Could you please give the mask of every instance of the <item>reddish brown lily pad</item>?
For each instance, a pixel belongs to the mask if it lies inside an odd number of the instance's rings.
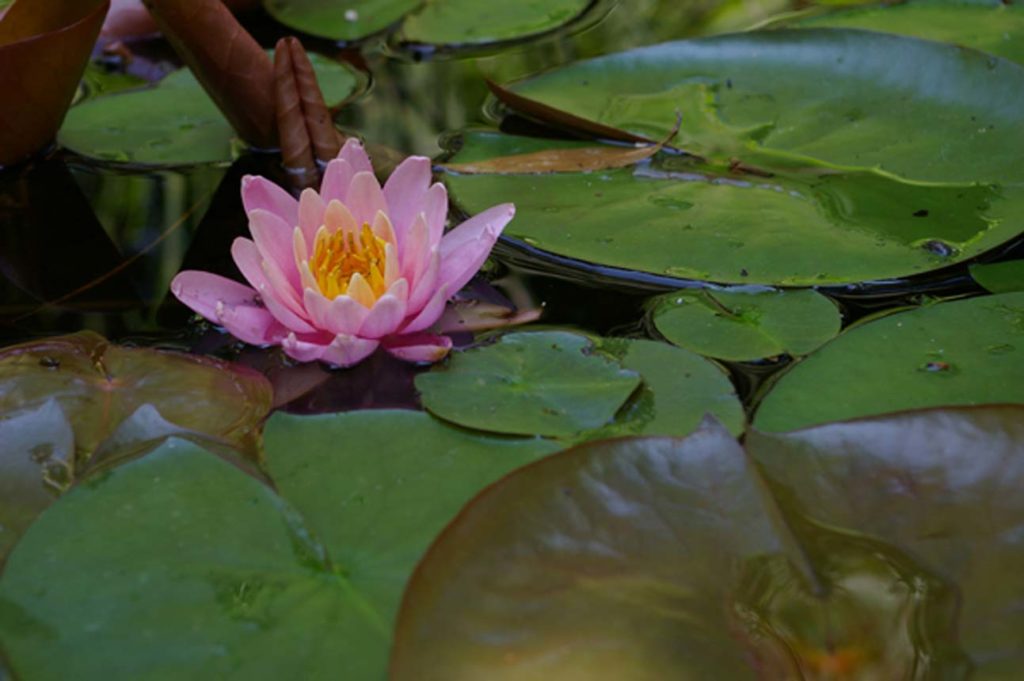
[[[479,494],[434,542],[409,584],[397,623],[391,679],[601,680],[708,679],[965,678],[971,671],[983,678],[1014,678],[1023,664],[1021,595],[1024,590],[1024,507],[1019,490],[1024,480],[1024,407],[1006,406],[922,410],[817,427],[785,434],[749,434],[745,448],[713,422],[686,439],[632,438],[588,443],[517,470]]]
[[[0,561],[30,522],[76,479],[100,448],[104,452],[96,458],[116,459],[118,453],[108,449],[129,447],[173,433],[198,435],[243,451],[252,458],[256,457],[260,424],[270,409],[272,392],[269,382],[258,372],[214,359],[164,351],[116,346],[91,331],[23,344],[0,350]]]
[[[23,160],[49,143],[59,128],[84,71],[109,5],[106,0],[67,0],[40,2],[33,0],[19,0],[0,20],[0,99],[0,166],[13,164]]]

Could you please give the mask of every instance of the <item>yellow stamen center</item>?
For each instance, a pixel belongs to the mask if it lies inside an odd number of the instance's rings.
[[[386,242],[375,235],[368,224],[364,224],[359,235],[341,230],[328,234],[324,229],[317,235],[312,259],[310,263],[312,273],[323,295],[331,299],[348,292],[353,275],[358,274],[367,282],[375,297],[380,297],[386,289],[384,274],[386,261]]]

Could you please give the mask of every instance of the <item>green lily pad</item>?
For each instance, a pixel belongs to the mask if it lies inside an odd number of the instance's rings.
[[[625,369],[637,372],[642,378],[641,386],[616,416],[615,422],[606,427],[584,435],[589,439],[626,435],[685,436],[694,431],[706,415],[713,415],[731,434],[741,434],[745,424],[745,414],[727,373],[719,366],[692,352],[663,343],[648,340],[596,338],[597,348],[620,362]]]
[[[812,290],[739,292],[703,289],[679,291],[661,296],[652,302],[652,316],[655,327],[670,342],[706,356],[735,361],[753,360],[787,354],[796,356],[809,353],[838,334],[841,326],[841,315],[835,304],[828,298]]]
[[[427,0],[420,9],[406,17],[401,30],[401,37],[409,42],[439,45],[485,44],[522,38],[552,30],[577,18],[592,4],[590,0],[524,0],[506,3],[482,3],[477,0]]]
[[[639,375],[618,365],[608,357],[591,352],[592,344],[586,337],[567,332],[508,333],[493,344],[453,354],[445,367],[417,376],[416,383],[425,407],[435,415],[463,426],[499,433],[532,434],[567,437],[608,424],[640,383]]]
[[[550,442],[475,436],[446,427],[422,412],[377,411],[316,417],[276,416],[267,425],[267,461],[281,495],[193,443],[171,438],[152,453],[80,483],[45,512],[14,550],[0,579],[0,634],[11,669],[20,679],[117,678],[175,679],[184,676],[268,679],[291,675],[307,678],[379,679],[385,676],[394,612],[410,571],[432,538],[480,487],[558,447]]]
[[[394,26],[404,19],[400,32],[403,40],[419,43],[441,45],[477,45],[517,39],[554,29],[576,18],[592,4],[589,0],[522,0],[513,3],[491,4],[467,0],[347,0],[264,0],[264,6],[273,17],[284,25],[311,35],[345,42],[356,41]]]
[[[423,0],[263,0],[264,7],[271,16],[286,26],[310,35],[340,41],[354,41],[382,31],[399,22],[404,15],[421,5]]]
[[[516,203],[517,216],[503,236],[548,254],[573,258],[584,270],[591,264],[660,276],[738,284],[813,286],[896,278],[930,271],[975,256],[1018,235],[1024,216],[1024,191],[1015,188],[980,185],[966,186],[910,185],[870,172],[848,173],[779,171],[770,177],[754,176],[661,153],[652,160],[634,167],[602,171],[537,174],[463,174],[448,170],[444,177],[454,201],[469,214],[492,206],[495,195]],[[464,134],[453,162],[462,163],[560,148],[580,148],[578,144],[516,137],[495,132],[473,131]]]
[[[89,99],[70,109],[58,136],[60,144],[80,154],[102,160],[124,163],[165,166],[228,162],[233,158],[233,148],[239,143],[232,128],[189,70],[181,69],[170,74],[151,87],[122,91]],[[359,83],[356,75],[347,67],[318,55],[310,55],[327,103],[338,103],[353,93]]]
[[[733,157],[753,167],[825,167],[849,171],[873,171],[915,182],[948,183],[1024,183],[1024,169],[1016,151],[1024,146],[1024,128],[1018,124],[1024,104],[1024,67],[983,53],[945,44],[873,32],[836,29],[806,29],[756,32],[666,43],[574,63],[510,86],[513,93],[583,118],[653,139],[665,138],[681,113],[682,125],[675,145],[727,164]]]
[[[1024,260],[1015,260],[998,263],[971,265],[969,269],[972,278],[985,289],[993,293],[1002,293],[1018,291],[1024,291]]]
[[[1018,5],[998,0],[910,0],[896,4],[856,8],[798,20],[794,25],[802,27],[823,27],[854,28],[906,35],[970,47],[1019,62],[1024,62],[1024,10]]]
[[[1018,635],[1024,615],[1013,605],[1021,593],[1024,553],[1016,535],[1024,514],[1018,487],[1024,480],[1019,454],[1024,441],[1024,408],[1003,406],[983,409],[933,410],[826,426],[783,436],[752,436],[746,451],[722,428],[710,425],[686,439],[634,438],[588,443],[514,472],[477,496],[435,542],[409,584],[398,623],[391,670],[395,681],[465,678],[630,680],[683,679],[828,678],[840,667],[847,678],[965,677],[972,670],[983,678],[1012,678],[1024,658]]]
[[[915,310],[895,314],[854,326],[786,371],[765,396],[756,413],[755,426],[763,431],[785,431],[822,423],[896,411],[936,406],[1008,403],[1024,403],[1024,293],[1008,293],[929,305]]]

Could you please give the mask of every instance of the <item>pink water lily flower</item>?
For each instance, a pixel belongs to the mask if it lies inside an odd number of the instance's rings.
[[[479,270],[515,210],[511,203],[492,207],[443,234],[449,201],[444,185],[431,183],[430,161],[423,157],[411,157],[402,162],[381,189],[362,144],[350,138],[337,158],[328,164],[319,193],[307,188],[298,200],[262,177],[248,176],[243,179],[242,195],[253,239],[237,238],[232,246],[232,257],[250,286],[204,271],[183,271],[174,278],[170,289],[185,305],[247,343],[262,345],[279,344],[290,357],[300,361],[320,360],[339,367],[356,364],[380,347],[405,361],[426,362],[441,360],[451,348],[451,338],[430,333],[449,301]]]

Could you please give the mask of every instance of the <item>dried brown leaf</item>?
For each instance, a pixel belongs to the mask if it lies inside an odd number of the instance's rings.
[[[278,146],[273,89],[274,67],[269,57],[250,34],[243,28],[220,0],[143,0],[160,29],[243,139],[257,147],[272,148]]]
[[[284,166],[290,170],[313,176],[316,170],[310,137],[295,76],[291,49],[287,39],[280,39],[276,47],[274,65],[274,86],[276,119]]]
[[[286,39],[291,51],[292,66],[308,134],[317,160],[325,163],[335,158],[340,151],[342,139],[334,124],[316,77],[312,64],[299,40],[293,37]]]

